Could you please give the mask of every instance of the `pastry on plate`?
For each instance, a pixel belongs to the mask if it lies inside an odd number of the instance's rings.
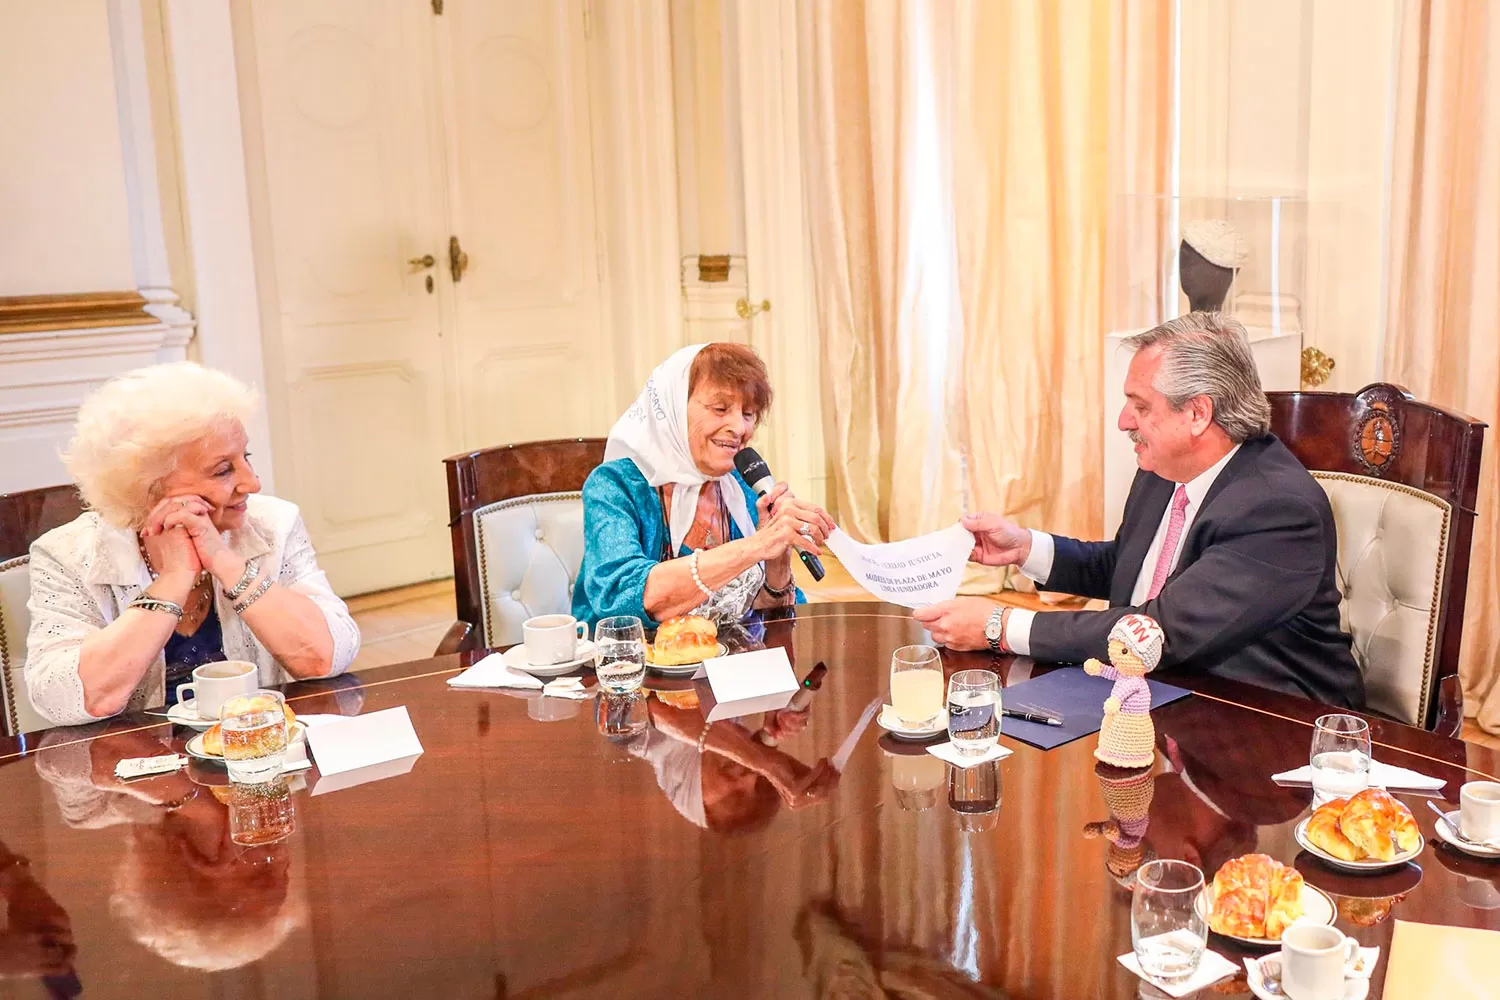
[[[1301,897],[1303,878],[1299,872],[1263,854],[1250,854],[1226,862],[1213,877],[1209,925],[1217,933],[1238,937],[1279,940],[1285,928],[1302,915]]]
[[[718,652],[717,627],[712,620],[698,616],[686,615],[668,619],[662,622],[657,632],[652,649],[651,661],[658,666],[678,666],[692,664],[716,656]]]
[[[1368,856],[1380,861],[1393,861],[1397,853],[1415,850],[1421,840],[1418,829],[1410,810],[1383,789],[1369,788],[1350,798],[1339,818],[1339,828],[1345,837]]]
[[[1338,798],[1330,801],[1315,811],[1309,819],[1305,831],[1306,838],[1321,850],[1338,859],[1351,862],[1366,858],[1365,851],[1350,841],[1340,829],[1339,821],[1348,803],[1348,799]]]

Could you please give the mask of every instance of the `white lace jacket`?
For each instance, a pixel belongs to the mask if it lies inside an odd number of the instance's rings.
[[[95,721],[85,707],[83,687],[77,668],[84,639],[111,623],[152,582],[133,531],[108,526],[96,513],[90,512],[39,537],[30,548],[30,629],[27,640],[26,683],[35,710],[57,725],[75,725]],[[334,594],[318,562],[296,505],[263,495],[250,495],[245,526],[228,535],[228,544],[245,559],[260,559],[262,572],[311,598],[322,611],[334,641],[332,675],[346,670],[359,650],[359,631],[344,602]],[[256,662],[263,686],[292,681],[218,590],[215,600],[227,659]],[[128,701],[126,711],[165,705],[165,658],[160,654]]]

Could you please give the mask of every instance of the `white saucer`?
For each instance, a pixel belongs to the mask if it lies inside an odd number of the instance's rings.
[[[1439,822],[1435,824],[1435,832],[1443,841],[1458,850],[1475,857],[1490,859],[1500,858],[1500,849],[1479,846],[1465,842],[1454,836],[1445,823]],[[1460,810],[1454,810],[1445,814],[1455,825],[1459,824]]]
[[[223,763],[224,759],[221,755],[213,755],[206,752],[203,747],[204,735],[200,733],[188,741],[185,748],[187,754],[198,759],[219,763]],[[306,727],[303,723],[297,721],[292,724],[288,741],[289,745],[304,738]]]
[[[1329,866],[1344,871],[1357,874],[1371,874],[1400,868],[1420,855],[1425,846],[1425,839],[1419,833],[1419,842],[1412,851],[1399,852],[1391,862],[1372,859],[1356,861],[1348,861],[1335,857],[1314,844],[1306,835],[1306,829],[1311,817],[1307,817],[1294,828],[1294,838],[1301,847]]]
[[[646,649],[645,664],[649,670],[668,676],[689,676],[695,673],[702,665],[702,661],[673,665],[656,665],[652,660],[651,646],[648,644]],[[721,657],[728,654],[728,650],[723,642],[718,642],[716,656]]]
[[[572,660],[564,663],[540,665],[530,663],[526,658],[526,651],[524,643],[512,647],[503,653],[503,660],[506,666],[539,677],[553,677],[568,673],[584,666],[590,666],[594,663],[596,654],[595,644],[590,640],[582,640],[576,647],[577,656]]]
[[[1300,895],[1303,914],[1293,923],[1309,923],[1332,926],[1336,918],[1336,907],[1331,897],[1321,889],[1304,882]],[[1281,941],[1277,939],[1243,937],[1212,931],[1212,933],[1252,947],[1280,947]],[[1199,894],[1194,905],[1195,910],[1207,923],[1213,884],[1209,883]]]
[[[913,728],[906,725],[895,713],[891,705],[883,705],[876,721],[880,726],[888,731],[895,739],[917,742],[929,740],[947,733],[947,714],[946,709],[941,710],[934,725],[926,728]]]
[[[1279,975],[1280,967],[1280,955],[1268,955],[1261,959],[1246,958],[1247,984],[1254,996],[1263,1000],[1286,1000],[1286,993],[1273,993],[1266,991],[1262,983],[1261,969],[1268,966]],[[1347,976],[1344,983],[1344,990],[1340,1000],[1365,1000],[1369,990],[1369,979],[1356,976]],[[1251,963],[1256,963],[1256,968],[1251,968]]]
[[[201,730],[205,730],[218,723],[218,719],[205,718],[199,715],[196,705],[196,699],[191,698],[184,702],[180,702],[170,707],[167,712],[167,718],[173,723]]]

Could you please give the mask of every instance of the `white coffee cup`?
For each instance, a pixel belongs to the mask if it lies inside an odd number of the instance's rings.
[[[193,697],[198,715],[205,719],[218,719],[224,702],[233,696],[252,692],[260,688],[257,665],[244,661],[218,661],[201,665],[192,672],[192,682],[178,685],[177,698],[179,705]]]
[[[1361,948],[1355,939],[1347,937],[1332,926],[1310,924],[1295,924],[1284,931],[1281,940],[1281,984],[1284,992],[1292,1000],[1339,1000],[1343,997],[1345,979]]]
[[[1463,784],[1460,793],[1460,829],[1464,836],[1472,840],[1482,840],[1500,839],[1500,782],[1486,781],[1476,781]]]
[[[537,666],[566,663],[576,660],[578,644],[587,640],[589,631],[588,624],[564,613],[533,617],[523,623],[523,635],[527,661]]]

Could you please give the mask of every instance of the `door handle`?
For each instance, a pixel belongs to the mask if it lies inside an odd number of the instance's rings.
[[[418,257],[413,257],[408,260],[408,264],[414,268],[421,269],[432,268],[436,263],[436,258],[431,253]]]
[[[448,252],[449,266],[452,280],[456,283],[462,280],[462,276],[469,265],[469,255],[461,249],[459,239],[456,235],[450,237]]]

